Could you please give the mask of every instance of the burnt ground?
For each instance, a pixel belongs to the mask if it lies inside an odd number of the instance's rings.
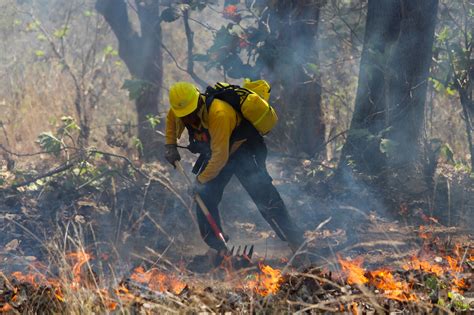
[[[307,245],[304,250],[311,259],[312,268],[300,270],[301,274],[292,274],[287,262],[292,258],[289,248],[275,236],[239,183],[234,178],[225,190],[221,211],[225,232],[231,236],[230,244],[255,244],[254,265],[243,274],[220,268],[206,275],[197,275],[185,270],[187,264],[194,256],[207,252],[192,216],[191,198],[187,197],[184,181],[177,172],[163,163],[157,162],[141,165],[139,170],[122,159],[117,160],[98,156],[65,171],[16,189],[11,187],[56,167],[55,161],[44,161],[44,168],[33,172],[31,168],[9,172],[2,165],[0,200],[0,311],[13,307],[14,312],[75,312],[126,309],[136,312],[149,308],[169,313],[179,310],[185,312],[207,310],[217,312],[241,310],[248,311],[286,312],[307,309],[332,312],[397,311],[428,313],[437,308],[447,312],[469,309],[474,297],[473,281],[468,280],[462,296],[447,297],[445,286],[459,276],[472,279],[474,244],[472,219],[474,199],[472,177],[448,165],[440,165],[430,193],[404,198],[397,197],[397,192],[371,188],[360,181],[333,181],[332,164],[285,157],[269,157],[269,170],[292,216],[300,227],[306,231]],[[338,279],[341,267],[338,257],[350,259],[362,257],[367,271],[382,267],[391,268],[397,276],[411,283],[414,291],[433,300],[428,304],[423,300],[414,304],[388,299],[369,286],[376,295],[372,298],[364,288]],[[87,264],[85,280],[81,275],[81,291],[55,293],[52,299],[49,292],[58,290],[58,285],[32,286],[30,281],[15,283],[14,271],[42,274],[49,278],[64,279],[65,270],[73,271],[78,261],[66,257],[67,253],[83,252],[90,253],[92,258]],[[188,286],[178,295],[155,291],[127,280],[138,265],[146,270],[156,267],[168,274],[177,274]],[[240,282],[252,281],[258,271],[257,262],[261,262],[284,271],[278,291],[270,296],[242,289]],[[441,261],[447,269],[446,256],[453,255],[454,248],[459,261],[465,261],[462,270],[436,278],[424,271],[405,272],[402,267],[413,256],[422,257],[431,262]],[[114,302],[99,300],[97,293],[84,297],[85,289],[94,278],[110,288]],[[191,168],[190,158],[185,155],[184,164],[187,169]],[[436,280],[433,288],[427,288],[432,279]]]
[[[125,163],[115,162],[114,168],[103,168],[111,162],[99,158],[90,162],[95,166],[93,174],[83,175],[75,169],[17,189],[9,186],[28,177],[17,171],[16,175],[3,169],[4,187],[0,192],[0,270],[7,275],[13,271],[44,267],[53,275],[59,273],[62,254],[83,249],[92,254],[94,271],[115,283],[138,265],[154,266],[161,265],[171,269],[182,268],[196,255],[205,253],[207,249],[200,236],[189,208],[192,202],[186,195],[186,187],[180,175],[170,167],[158,162],[142,165],[140,170],[149,177],[142,176]],[[332,165],[306,160],[284,157],[269,157],[269,170],[292,216],[305,231],[308,243],[305,249],[311,258],[314,267],[338,270],[337,256],[350,257],[363,256],[366,266],[388,266],[399,268],[411,256],[430,251],[435,255],[444,256],[456,243],[468,252],[474,247],[472,216],[474,207],[473,181],[468,174],[458,171],[449,165],[440,165],[432,193],[414,197],[401,203],[390,202],[386,196],[396,192],[375,190],[359,182],[331,182]],[[278,268],[284,268],[291,255],[289,247],[275,236],[235,177],[227,186],[221,205],[221,211],[225,232],[231,236],[230,244],[255,244],[254,262],[261,261]],[[184,165],[188,169],[192,166],[185,157]]]

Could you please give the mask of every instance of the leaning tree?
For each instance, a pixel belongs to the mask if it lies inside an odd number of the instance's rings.
[[[142,152],[145,157],[151,157],[156,155],[157,151],[154,120],[158,113],[158,105],[161,95],[163,77],[162,38],[160,11],[160,1],[134,1],[133,5],[130,1],[117,0],[97,0],[96,5],[97,12],[101,13],[110,26],[117,38],[119,55],[126,65],[133,79],[127,80],[124,87],[130,91],[131,98],[135,100],[136,109],[138,120],[138,137],[142,145]],[[128,10],[134,10],[139,20],[139,31],[133,28],[129,17]]]

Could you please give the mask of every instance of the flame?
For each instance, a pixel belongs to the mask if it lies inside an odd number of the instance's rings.
[[[254,292],[263,296],[266,296],[270,294],[275,294],[279,289],[283,280],[282,274],[280,269],[274,269],[270,266],[259,262],[259,267],[261,271],[261,274],[256,274],[254,280],[250,280],[247,284],[248,287],[254,290]]]
[[[1,308],[0,306],[0,313],[12,311],[13,309],[13,307],[8,303],[4,304]]]
[[[462,272],[462,268],[459,264],[458,259],[454,258],[450,256],[447,256],[445,257],[448,262],[450,271],[452,271],[458,273]]]
[[[147,284],[150,289],[162,292],[168,291],[176,294],[180,294],[187,285],[174,276],[165,274],[161,272],[155,268],[145,271],[142,266],[136,268],[130,278],[131,279],[137,282]]]
[[[135,300],[135,295],[132,294],[127,287],[123,286],[125,285],[121,283],[118,288],[117,288],[114,290],[116,295],[117,295],[122,303],[127,303],[131,302]]]
[[[426,231],[428,229],[424,226],[422,224],[419,228],[418,234],[420,238],[427,240],[428,239],[432,237],[432,235],[431,233]]]
[[[423,260],[415,256],[411,256],[411,261],[403,265],[402,268],[407,271],[410,270],[421,270],[427,272],[437,274],[435,275],[440,276],[445,273],[443,269],[440,265],[431,263],[427,260]]]
[[[237,14],[237,6],[235,5],[229,5],[224,8],[224,15],[227,16],[233,16]]]
[[[407,282],[403,281],[397,281],[391,271],[387,269],[381,269],[370,272],[371,278],[370,283],[379,289],[384,290],[384,295],[389,298],[400,301],[414,301],[418,300],[415,294],[409,293],[411,290],[410,286]]]
[[[241,19],[241,15],[239,14],[237,9],[238,9],[236,5],[229,5],[225,7],[223,13],[224,18],[230,19],[231,20],[235,22],[239,22]]]
[[[35,286],[35,287],[46,282],[46,278],[42,275],[36,272],[32,272],[27,274],[24,274],[20,271],[16,271],[12,273],[13,277],[20,282],[26,282],[31,284]]]
[[[119,304],[115,299],[111,297],[108,290],[106,289],[101,289],[97,290],[97,292],[101,296],[104,303],[104,306],[110,311],[114,311],[117,307]]]
[[[77,284],[81,282],[81,272],[82,266],[88,262],[92,257],[91,255],[83,251],[78,251],[71,253],[67,254],[67,257],[71,259],[75,263],[72,269],[73,279],[73,283],[77,285]]]
[[[347,284],[364,284],[368,282],[368,278],[365,276],[366,270],[362,268],[363,259],[360,257],[355,258],[353,261],[346,260],[339,256],[338,255],[338,260],[342,268],[342,272],[347,276]]]
[[[352,302],[351,306],[351,310],[353,315],[359,315],[358,306],[359,305],[355,302]]]
[[[457,292],[461,292],[469,287],[465,279],[460,276],[463,270],[462,266],[462,262],[461,245],[456,244],[453,252],[457,257],[445,256],[449,266],[446,272],[450,272],[454,278],[451,280],[452,287],[451,285],[451,290]]]

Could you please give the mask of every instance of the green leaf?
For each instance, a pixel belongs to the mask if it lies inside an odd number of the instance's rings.
[[[454,154],[449,144],[442,144],[440,148],[440,156],[444,158],[448,162],[455,165]]]
[[[146,115],[146,119],[150,125],[152,129],[156,129],[155,128],[160,122],[160,120],[158,116],[148,115]]]
[[[438,279],[434,276],[429,276],[425,281],[425,286],[434,291],[437,289],[438,285]]]
[[[313,63],[306,63],[305,66],[309,71],[316,75],[319,75],[320,73],[320,71],[319,66]]]
[[[457,93],[456,89],[454,89],[448,86],[445,91],[447,95],[452,96],[456,95]]]
[[[94,15],[93,11],[89,10],[85,10],[84,12],[84,16],[88,17],[92,17]]]
[[[129,99],[132,100],[136,100],[143,95],[143,93],[153,85],[149,82],[144,80],[135,79],[131,79],[131,80],[127,79],[121,88],[124,89],[128,90],[129,94]]]
[[[469,310],[469,304],[465,303],[465,297],[460,294],[456,292],[448,292],[448,299],[449,297],[452,301],[452,304],[457,311],[464,311]]]
[[[399,145],[399,143],[395,141],[388,139],[384,138],[382,139],[381,139],[379,147],[380,151],[388,156],[393,156],[396,152]]]
[[[27,31],[37,31],[39,27],[42,24],[37,20],[35,20],[29,23],[27,23],[25,30],[25,31],[29,32]]]
[[[71,132],[80,130],[80,128],[73,117],[69,116],[63,116],[62,115],[61,120],[63,124],[60,129],[59,128],[60,133],[70,134]]]
[[[54,136],[51,132],[42,132],[38,137],[38,142],[41,148],[45,151],[49,153],[53,153],[54,155],[58,156],[60,152],[62,144],[62,141]]]
[[[213,44],[209,49],[207,54],[211,56],[211,60],[220,62],[228,57],[228,53],[234,51],[239,45],[240,40],[238,36],[231,34],[228,27],[223,26],[216,32]]]
[[[143,154],[143,149],[144,149],[143,145],[141,141],[138,137],[133,137],[132,142],[133,146],[142,154]]]
[[[436,38],[439,43],[443,43],[448,40],[450,34],[449,32],[449,28],[446,26],[441,29],[441,30],[436,36]]]
[[[444,84],[438,80],[430,76],[429,81],[433,83],[433,88],[438,92],[443,92],[445,88]]]
[[[53,34],[55,37],[60,39],[65,37],[66,36],[69,29],[69,28],[70,27],[67,26],[63,27],[55,31],[54,32]]]
[[[39,41],[43,41],[47,40],[46,36],[43,34],[39,34],[38,33],[37,38]]]
[[[181,10],[175,7],[169,7],[165,9],[164,9],[161,14],[161,20],[169,23],[174,21],[181,17]]]
[[[45,52],[41,50],[36,50],[35,53],[36,56],[39,57],[43,57],[45,56]]]
[[[118,51],[114,49],[111,45],[107,45],[103,50],[103,52],[106,57],[109,56],[116,56],[118,55]]]
[[[31,191],[35,191],[39,190],[39,186],[35,183],[33,182],[26,186],[26,190]]]

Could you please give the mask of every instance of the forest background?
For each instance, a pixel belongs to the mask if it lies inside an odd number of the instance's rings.
[[[202,89],[218,80],[239,84],[246,78],[268,80],[272,86],[272,103],[279,115],[279,125],[266,138],[274,161],[283,165],[281,182],[304,182],[304,190],[281,187],[293,198],[334,197],[369,192],[370,196],[364,207],[378,210],[385,215],[395,216],[408,204],[415,203],[410,211],[436,213],[450,224],[463,222],[473,208],[461,204],[462,214],[446,214],[446,203],[436,201],[452,199],[446,196],[450,176],[442,172],[456,173],[464,197],[465,180],[472,181],[472,117],[474,108],[472,98],[472,77],[473,71],[472,42],[473,6],[469,1],[421,1],[415,4],[402,1],[203,1],[70,1],[2,1],[2,35],[0,120],[3,163],[1,185],[42,192],[63,171],[73,171],[62,184],[64,189],[89,187],[107,192],[117,167],[129,167],[132,173],[140,171],[134,167],[148,161],[151,169],[172,176],[162,162],[164,118],[168,109],[167,90],[174,81],[191,81]],[[301,220],[310,214],[315,222],[327,214],[309,207],[304,214],[298,214]]]
[[[306,232],[309,250],[315,253],[329,249],[334,252],[358,249],[377,256],[360,244],[386,237],[379,260],[386,262],[394,257],[388,248],[391,243],[420,244],[409,234],[426,231],[426,225],[449,238],[459,237],[472,246],[474,198],[473,104],[473,37],[474,3],[469,0],[299,0],[283,1],[261,0],[132,0],[0,0],[0,237],[0,254],[3,258],[2,273],[19,265],[29,268],[32,257],[51,266],[65,265],[64,252],[92,251],[103,276],[111,273],[124,274],[139,262],[163,259],[163,251],[171,261],[187,261],[195,254],[206,251],[198,231],[184,181],[164,159],[164,119],[169,108],[168,89],[176,81],[191,81],[202,90],[220,80],[240,85],[245,78],[267,80],[272,86],[271,101],[279,116],[278,126],[264,137],[269,148],[268,168],[294,219]],[[237,182],[232,181],[223,196],[223,226],[235,241],[256,241],[256,256],[277,260],[290,252],[274,235]],[[195,157],[181,149],[186,170],[190,170]],[[179,144],[187,145],[186,136]]]

